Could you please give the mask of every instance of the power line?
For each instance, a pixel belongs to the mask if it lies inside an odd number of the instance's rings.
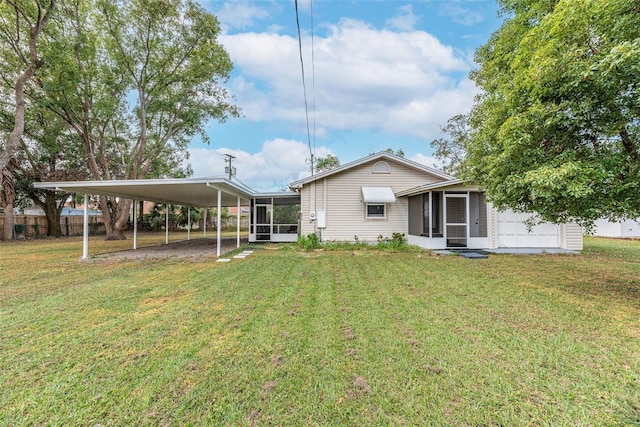
[[[315,60],[314,37],[314,27],[313,4],[313,0],[310,0],[310,7],[311,29],[311,57],[312,79],[312,105],[313,127],[313,151],[315,154],[316,144],[316,118],[315,111],[316,113],[315,96]]]
[[[311,174],[313,175],[314,168],[313,163],[313,152],[311,144],[308,107],[306,88],[304,66],[303,56],[302,51],[302,41],[300,25],[299,16],[298,6],[298,2],[299,1],[295,0],[295,4],[296,22],[298,35],[299,47],[299,54],[301,66],[303,91],[305,110],[307,133],[308,145],[311,158]]]

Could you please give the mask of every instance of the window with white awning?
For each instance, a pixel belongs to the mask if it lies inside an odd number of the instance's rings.
[[[366,207],[365,215],[367,219],[386,219],[386,204],[396,202],[395,195],[390,187],[362,187],[363,201],[365,203]]]

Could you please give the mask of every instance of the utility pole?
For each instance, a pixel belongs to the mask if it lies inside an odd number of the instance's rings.
[[[232,166],[232,160],[236,157],[230,154],[224,154],[226,157],[227,166],[225,168],[225,172],[231,181],[232,177],[236,175],[236,168]]]
[[[308,158],[306,159],[306,163],[310,165],[310,169],[311,175],[312,177],[314,174],[314,169],[315,157],[313,153],[311,153],[310,158]]]

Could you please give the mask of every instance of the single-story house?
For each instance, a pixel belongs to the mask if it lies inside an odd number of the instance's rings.
[[[541,224],[528,231],[526,224],[527,215],[510,211],[500,212],[491,206],[481,189],[438,170],[386,152],[381,152],[321,173],[290,183],[291,192],[259,193],[236,181],[225,177],[196,178],[33,183],[36,188],[85,194],[85,207],[90,195],[102,195],[194,207],[217,207],[218,217],[222,207],[234,207],[239,220],[242,206],[249,206],[250,219],[249,242],[295,242],[298,236],[317,232],[321,240],[376,242],[379,237],[390,238],[395,233],[405,233],[409,243],[431,249],[458,249],[533,248],[581,250],[583,246],[583,230],[576,224]],[[88,256],[87,208],[84,209],[85,223],[83,258]],[[134,250],[136,246],[136,222],[134,222]],[[221,235],[217,229],[219,257]],[[240,246],[240,229],[238,224],[237,241]],[[136,215],[134,202],[132,215]]]
[[[302,234],[317,232],[323,240],[376,242],[378,236],[389,237],[395,232],[407,234],[409,243],[432,249],[461,248],[559,248],[577,250],[583,249],[583,229],[576,224],[541,224],[528,231],[525,221],[529,215],[511,211],[501,212],[492,207],[479,187],[460,180],[443,172],[382,151],[334,169],[290,183],[290,188],[300,194],[302,218],[300,230]]]

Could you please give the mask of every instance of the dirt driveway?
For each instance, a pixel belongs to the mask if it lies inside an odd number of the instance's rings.
[[[150,259],[169,258],[173,259],[180,258],[216,258],[217,246],[217,239],[205,238],[194,239],[181,241],[164,244],[142,247],[135,250],[126,250],[101,254],[93,256],[92,259],[97,260]],[[224,238],[221,242],[221,254],[237,249],[237,239],[235,238]],[[247,244],[247,238],[239,240],[241,246]]]

